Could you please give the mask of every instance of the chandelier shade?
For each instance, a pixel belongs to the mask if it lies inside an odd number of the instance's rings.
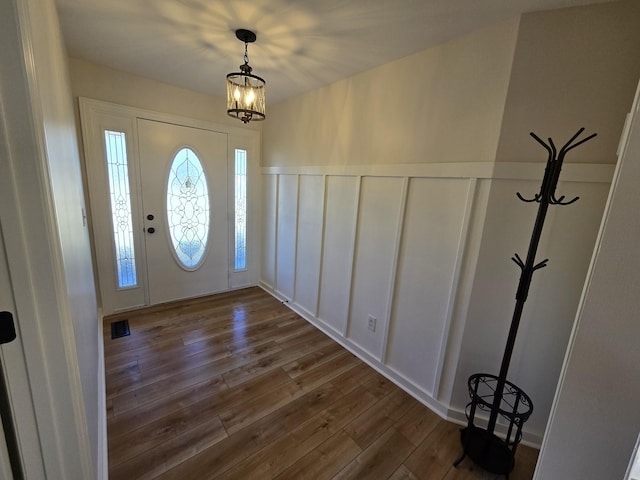
[[[266,98],[265,91],[266,84],[265,80],[256,75],[252,74],[252,68],[249,64],[247,49],[248,45],[256,40],[256,34],[248,30],[241,29],[236,31],[236,37],[245,43],[244,64],[240,65],[240,71],[227,74],[226,78],[227,92],[227,114],[232,117],[241,120],[245,125],[251,121],[260,121],[266,118],[265,114]]]

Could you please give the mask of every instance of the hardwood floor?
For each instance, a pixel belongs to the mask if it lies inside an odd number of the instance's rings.
[[[467,459],[456,469],[451,464],[460,452],[459,426],[446,422],[263,291],[255,288],[112,316],[104,320],[110,480],[152,478],[190,480],[219,479],[278,479],[464,480],[501,478],[485,473]],[[537,451],[521,445],[511,480],[531,479],[536,460]],[[110,322],[128,318],[131,335],[111,340]]]

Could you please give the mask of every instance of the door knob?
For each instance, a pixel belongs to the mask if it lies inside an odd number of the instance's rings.
[[[13,316],[10,312],[6,311],[2,311],[0,314],[0,344],[4,344],[13,341],[16,337],[16,332],[14,323]]]
[[[146,219],[150,221],[154,220],[154,215],[150,214],[148,214],[146,218],[148,218]]]
[[[147,231],[149,234],[153,234],[155,232],[155,228],[151,227],[147,229]]]

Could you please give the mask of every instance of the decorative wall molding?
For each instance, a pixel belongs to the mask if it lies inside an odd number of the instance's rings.
[[[480,327],[477,309],[504,302],[506,295],[478,297],[475,291],[479,278],[487,280],[487,270],[477,271],[480,254],[488,251],[509,268],[509,253],[483,246],[497,242],[504,234],[486,223],[502,211],[504,195],[528,180],[537,184],[544,173],[544,163],[468,163],[444,164],[301,167],[262,167],[266,212],[273,212],[265,221],[263,236],[266,246],[262,265],[273,265],[263,273],[260,286],[445,419],[464,424],[465,389],[461,386],[463,374],[479,353],[502,349],[499,337],[493,346],[484,338],[477,353],[468,351],[474,331]],[[606,190],[613,174],[614,165],[567,164],[562,173],[562,183],[576,182],[571,188],[592,196],[582,209],[588,210],[587,224],[597,223],[598,212],[585,206],[599,202],[597,193]],[[512,232],[521,226],[528,231],[530,218],[513,193],[513,202],[506,205]],[[524,443],[539,447],[545,420],[524,432]],[[377,317],[375,331],[367,328],[367,313]],[[562,218],[549,217],[558,223],[554,231],[565,229]],[[481,363],[493,364],[490,358],[480,357]],[[313,186],[315,194],[305,191],[304,185]],[[557,309],[565,311],[573,306],[562,304]],[[322,182],[321,194],[314,182]],[[298,272],[304,272],[304,280],[297,278]],[[315,232],[311,236],[301,228]]]
[[[459,163],[430,163],[386,165],[306,166],[284,167],[262,167],[262,173],[266,175],[280,175],[284,174],[295,175],[359,176],[450,178],[500,179],[531,180],[539,181],[543,177],[545,163],[507,162],[500,163],[482,162],[461,162]],[[564,163],[561,181],[610,183],[615,168],[615,164]]]

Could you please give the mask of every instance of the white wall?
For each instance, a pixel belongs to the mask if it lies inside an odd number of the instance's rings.
[[[268,266],[263,285],[357,354],[445,416],[462,421],[468,397],[466,382],[470,373],[498,371],[514,307],[519,268],[509,260],[515,252],[525,256],[538,205],[519,202],[514,192],[530,195],[538,191],[547,154],[528,134],[532,130],[563,144],[585,121],[588,133],[597,132],[599,137],[569,154],[558,188],[559,195],[580,195],[582,200],[571,206],[550,208],[538,256],[551,258],[547,268],[535,274],[508,376],[534,399],[534,414],[525,427],[529,442],[541,442],[613,170],[616,142],[624,116],[623,104],[630,102],[640,45],[637,3],[623,2],[525,15],[273,106],[264,130],[265,211],[278,213],[269,216],[263,264]],[[401,75],[410,76],[420,88],[420,95],[397,86]],[[324,193],[320,194],[306,176],[324,176]],[[378,318],[375,333],[366,328],[369,314]],[[299,304],[296,293],[302,285],[308,286]],[[300,239],[314,237],[316,243],[301,245]],[[320,256],[320,281],[314,280]],[[287,206],[268,203],[286,199]],[[316,208],[309,207],[309,198],[315,198]],[[311,224],[299,222],[312,214]],[[319,284],[316,298],[309,294]],[[323,242],[317,245],[320,228]]]
[[[323,168],[295,167],[264,168],[265,210],[269,213],[265,238],[264,265],[270,265],[260,284],[309,320],[442,415],[461,422],[467,401],[466,380],[471,373],[485,372],[497,374],[513,309],[519,269],[508,259],[517,251],[525,255],[537,205],[520,203],[514,191],[530,192],[539,186],[542,164],[507,164],[497,173],[491,164],[396,166],[392,175],[386,167]],[[510,378],[534,398],[536,413],[528,427],[526,439],[535,445],[540,443],[567,341],[613,168],[609,166],[566,165],[559,192],[582,194],[580,202],[548,216],[539,256],[552,258],[546,273],[533,285],[521,329],[521,339],[514,354]],[[377,319],[375,331],[368,329],[369,314]]]
[[[640,358],[640,324],[638,320],[640,277],[637,270],[640,264],[638,206],[640,202],[640,104],[636,104],[627,147],[619,165],[581,301],[580,308],[547,432],[534,478],[541,480],[579,479],[583,480],[622,479],[629,464],[640,428],[640,376],[639,372]]]
[[[534,411],[526,426],[527,432],[539,442],[542,438],[579,299],[607,194],[608,183],[566,181],[572,178],[569,168],[579,165],[565,165],[557,191],[558,195],[580,196],[580,200],[569,206],[550,206],[538,250],[537,261],[549,258],[548,266],[534,273],[528,300],[525,305],[508,376],[509,380],[523,389],[533,399]],[[516,301],[515,296],[521,270],[510,259],[516,252],[525,260],[538,207],[538,203],[524,203],[516,198],[515,192],[521,192],[526,198],[539,191],[540,181],[507,179],[495,179],[491,186],[478,261],[466,318],[452,398],[452,405],[459,410],[459,418],[463,418],[462,407],[468,399],[467,379],[471,374],[482,372],[498,374]],[[570,153],[579,158],[579,148]],[[543,165],[539,165],[539,179],[543,173]],[[602,167],[610,172],[602,177],[608,179],[612,170]]]
[[[12,206],[10,213],[2,218],[11,281],[13,289],[39,437],[40,460],[47,478],[97,478],[100,438],[99,412],[100,365],[98,323],[87,230],[83,222],[83,197],[74,120],[66,68],[66,59],[53,1],[19,1],[3,3],[3,31],[15,34],[2,44],[17,55],[5,64],[9,54],[3,57],[2,110],[8,155],[3,164],[3,202]],[[24,461],[28,477],[39,478],[42,474],[35,463]],[[28,404],[28,397],[17,400]]]
[[[199,93],[127,73],[79,59],[69,58],[68,63],[70,75],[72,93],[75,101],[78,97],[84,97],[179,116],[196,120],[225,124],[237,128],[239,122],[226,114],[226,99]],[[254,122],[245,126],[244,129],[257,130],[262,129],[262,122]]]
[[[264,166],[319,165],[377,165],[390,164],[494,161],[498,142],[518,29],[518,19],[512,19],[434,48],[412,55],[270,107],[268,117],[264,123]]]

